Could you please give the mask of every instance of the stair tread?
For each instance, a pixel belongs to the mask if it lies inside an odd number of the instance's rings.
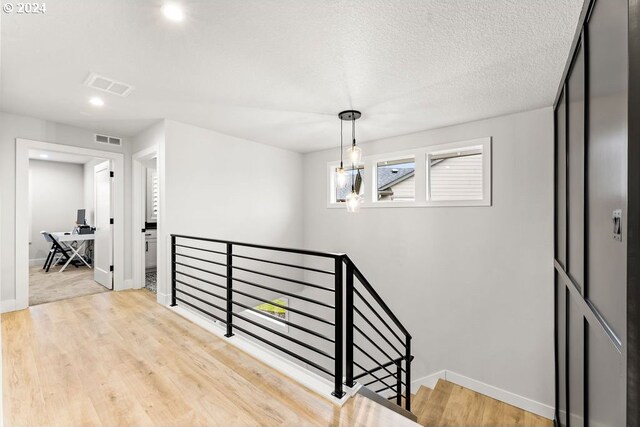
[[[432,391],[427,388],[418,390],[415,401],[416,405],[412,405],[413,412],[417,417],[417,422],[423,426],[439,426],[443,425],[458,426],[467,425],[488,426],[499,425],[522,426],[536,426],[553,427],[552,421],[453,383],[440,379]]]
[[[418,418],[418,423],[424,426],[431,425],[437,422],[444,411],[451,396],[451,392],[454,385],[448,381],[438,380],[437,384],[429,394],[428,400],[424,404],[420,413],[416,414]]]
[[[432,391],[433,390],[425,386],[421,386],[416,394],[412,394],[411,408],[413,413],[417,415],[420,413],[426,404]]]

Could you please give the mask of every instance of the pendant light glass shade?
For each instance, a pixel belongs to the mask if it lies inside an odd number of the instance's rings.
[[[347,212],[351,213],[355,213],[359,212],[360,207],[360,203],[358,194],[356,194],[354,190],[347,196],[346,200]]]
[[[343,167],[340,167],[336,169],[336,183],[339,188],[343,188],[346,186],[347,180],[347,176],[346,172]]]
[[[354,145],[352,145],[352,146],[345,150],[345,156],[349,161],[351,164],[356,165],[360,165],[361,163],[362,155],[362,151],[358,146]]]

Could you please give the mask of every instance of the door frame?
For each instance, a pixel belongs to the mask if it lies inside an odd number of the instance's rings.
[[[27,139],[16,138],[16,195],[15,214],[16,218],[15,239],[16,311],[29,307],[29,233],[28,202],[29,192],[29,150],[36,149],[64,153],[78,154],[111,160],[114,173],[112,200],[113,204],[112,208],[114,220],[113,233],[113,263],[114,267],[113,290],[117,291],[125,289],[124,270],[124,230],[125,226],[124,203],[124,154],[113,152]]]
[[[164,183],[160,149],[157,144],[132,154],[132,242],[133,258],[132,272],[134,289],[144,288],[145,257],[143,256],[145,243],[144,233],[140,232],[145,227],[146,194],[146,168],[142,162],[155,157],[159,183],[159,208],[157,226],[158,249],[157,254],[157,302],[164,305],[168,305],[168,296],[165,289],[165,276],[163,268],[163,259],[161,249],[162,224],[164,197]]]

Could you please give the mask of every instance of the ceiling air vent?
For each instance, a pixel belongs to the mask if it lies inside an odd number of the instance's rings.
[[[104,76],[101,76],[95,73],[91,73],[85,81],[85,85],[89,87],[94,89],[124,97],[128,96],[134,88],[130,85],[120,82],[114,80]]]
[[[116,146],[121,146],[121,138],[110,136],[105,135],[95,134],[95,142],[103,144],[115,145]]]

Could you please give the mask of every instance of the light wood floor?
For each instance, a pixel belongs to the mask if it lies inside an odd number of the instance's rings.
[[[417,415],[419,424],[427,427],[444,426],[458,426],[481,427],[488,426],[523,427],[553,427],[553,422],[547,419],[507,404],[447,381],[439,380],[436,386],[433,390],[422,386],[413,399],[412,412]]]
[[[341,409],[242,352],[223,340],[198,327],[154,302],[156,296],[145,290],[104,293],[35,306],[28,309],[2,315],[4,421],[6,426],[37,426],[120,425],[143,426],[161,425],[190,426],[416,426],[413,422],[361,396],[349,400]]]
[[[63,273],[59,272],[60,266],[52,266],[47,274],[40,265],[36,267],[30,267],[29,274],[29,305],[34,305],[71,298],[99,293],[108,291],[109,290],[94,281],[94,274],[93,270],[85,266],[77,268],[73,266],[68,266]]]

